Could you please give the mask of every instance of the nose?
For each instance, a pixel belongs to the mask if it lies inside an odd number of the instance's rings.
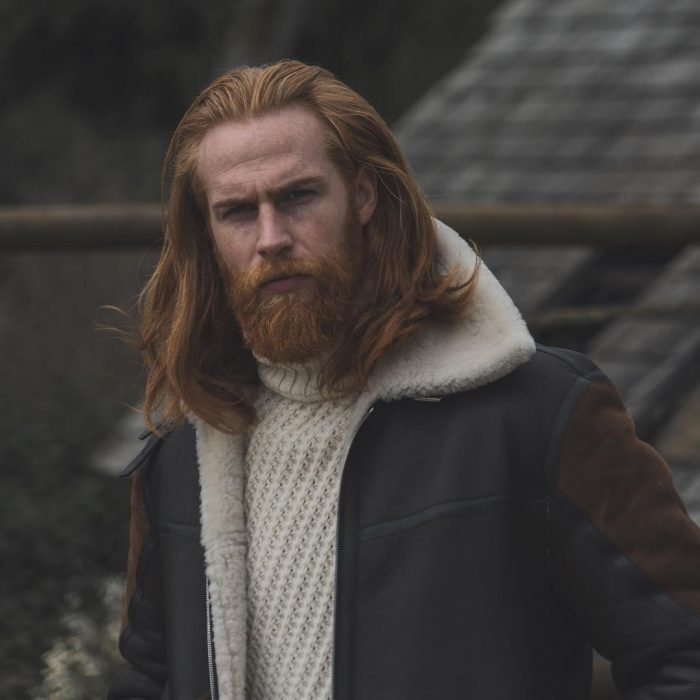
[[[262,257],[276,256],[289,252],[292,246],[292,238],[284,219],[274,207],[261,206],[259,210],[257,225],[258,229],[256,252]]]

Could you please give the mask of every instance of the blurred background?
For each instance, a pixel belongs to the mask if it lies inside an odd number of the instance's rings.
[[[129,227],[148,230],[158,198],[161,160],[171,133],[188,103],[209,80],[232,66],[292,56],[328,67],[368,98],[394,129],[438,214],[480,245],[486,261],[519,304],[537,340],[587,351],[619,385],[643,435],[665,454],[691,514],[700,519],[700,213],[700,4],[695,0],[489,0],[422,2],[415,0],[262,0],[40,1],[1,0],[0,143],[5,165],[0,172],[0,500],[0,557],[7,573],[0,579],[0,698],[100,698],[121,666],[116,651],[127,537],[128,485],[114,476],[138,449],[138,404],[143,377],[139,356],[100,327],[122,323],[104,304],[129,309],[158,256],[157,235],[129,237]],[[136,213],[107,243],[97,218],[81,220],[89,235],[79,243],[65,236],[66,225],[40,240],[31,231],[46,230],[46,205],[66,207],[68,224],[88,205],[110,205]],[[594,697],[615,697],[605,687],[603,669]]]

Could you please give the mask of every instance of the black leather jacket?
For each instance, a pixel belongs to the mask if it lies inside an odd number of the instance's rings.
[[[697,700],[700,696],[700,530],[691,522],[674,490],[669,469],[653,449],[639,441],[613,387],[590,361],[574,353],[539,347],[536,356],[504,378],[471,391],[444,396],[440,401],[403,400],[377,403],[354,438],[345,466],[339,503],[333,688],[335,700],[464,700],[584,700],[589,694],[592,646],[613,662],[613,675],[625,700]],[[121,651],[132,667],[113,685],[109,699],[162,698],[186,700],[217,695],[208,650],[206,579],[199,536],[199,488],[193,429],[185,424],[162,440],[152,436],[127,471],[134,471],[128,620],[121,638]]]

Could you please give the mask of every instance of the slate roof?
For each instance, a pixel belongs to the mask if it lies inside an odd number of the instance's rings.
[[[441,201],[514,202],[700,202],[700,1],[686,0],[510,0],[496,12],[489,32],[467,57],[406,114],[397,127],[400,141],[429,195]]]
[[[700,204],[700,1],[691,0],[506,0],[492,16],[490,30],[465,58],[402,118],[395,131],[426,193],[434,202],[626,204]],[[688,246],[668,262],[659,261],[657,278],[632,301],[632,312],[618,318],[589,340],[585,349],[618,384],[643,435],[659,446],[670,459],[678,485],[696,518],[700,520],[700,384],[700,249]],[[592,295],[590,270],[605,260],[600,251],[580,246],[567,248],[486,248],[482,255],[528,318],[551,305],[585,301]],[[669,311],[678,305],[687,311]]]
[[[604,329],[591,343],[589,354],[615,381],[625,398],[630,412],[635,416],[638,432],[651,436],[656,425],[664,420],[675,407],[677,395],[700,377],[700,316],[697,304],[700,300],[700,246],[690,246],[681,254],[676,256],[638,298],[630,316],[624,316]]]

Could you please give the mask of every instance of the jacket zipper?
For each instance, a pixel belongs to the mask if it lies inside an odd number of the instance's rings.
[[[213,643],[212,627],[211,606],[209,583],[208,576],[205,581],[206,615],[207,656],[209,677],[210,693],[211,700],[217,700],[218,696],[214,668]]]
[[[333,619],[331,657],[331,696],[330,700],[334,700],[336,693],[335,664],[335,641],[337,612],[337,595],[340,551],[339,550],[339,542],[341,526],[340,507],[343,480],[347,461],[351,448],[360,429],[364,423],[374,410],[374,405],[369,408],[355,428],[353,432],[344,455],[338,497],[338,505],[336,522],[335,545],[335,572],[333,594]]]

